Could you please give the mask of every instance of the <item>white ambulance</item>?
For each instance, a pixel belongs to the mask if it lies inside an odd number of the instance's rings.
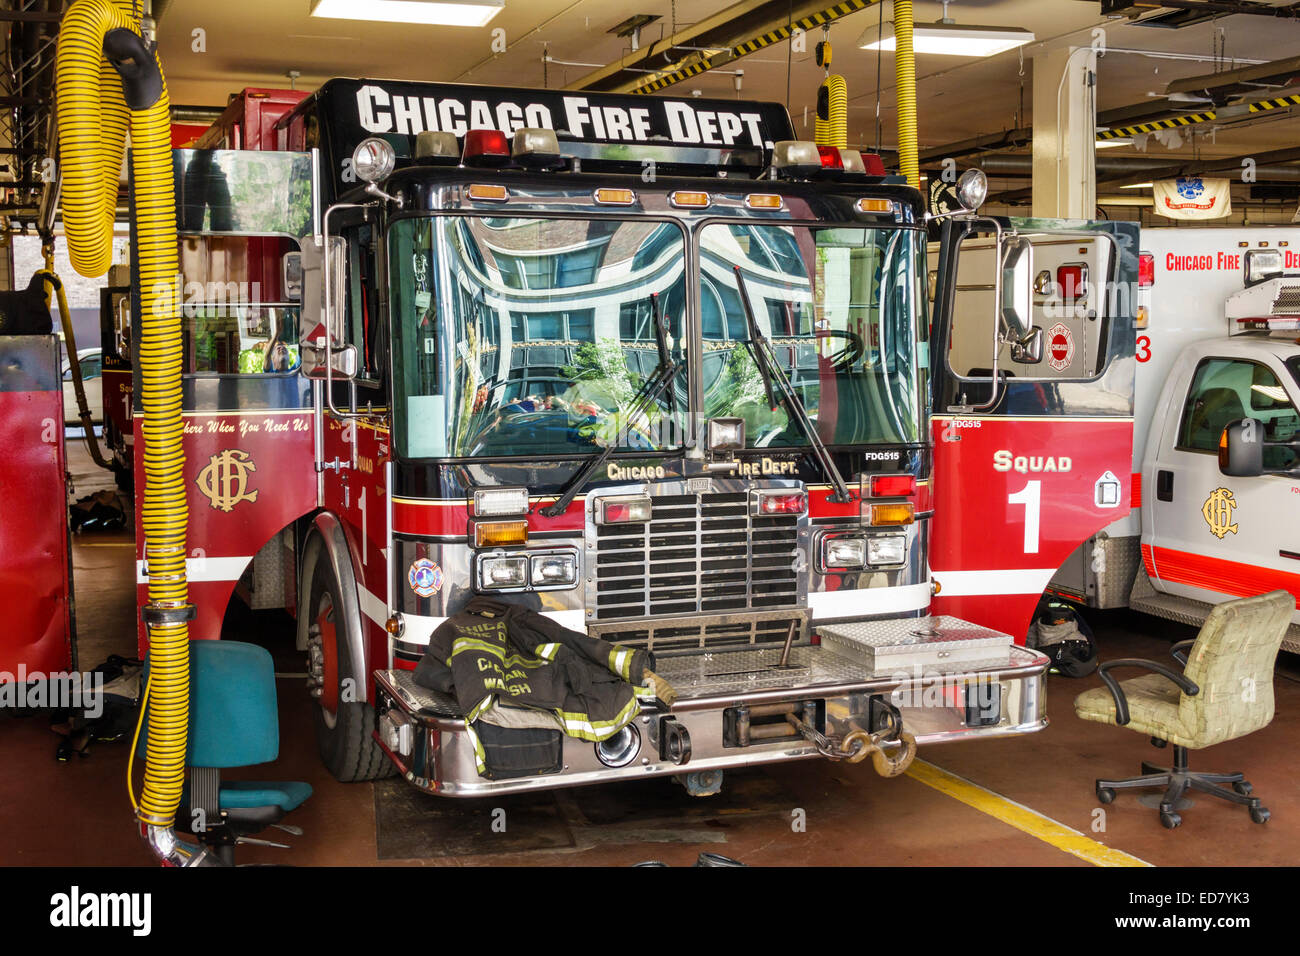
[[[1213,603],[1282,588],[1300,596],[1300,454],[1300,415],[1300,227],[1143,229],[1141,239],[1132,494],[1132,509],[1076,551],[1051,581],[1048,591],[1097,609],[1127,606],[1162,617],[1200,625]],[[1220,471],[1219,442],[1228,423],[1253,418],[1263,433],[1263,475],[1230,478]],[[1300,616],[1297,612],[1283,648],[1300,653]]]

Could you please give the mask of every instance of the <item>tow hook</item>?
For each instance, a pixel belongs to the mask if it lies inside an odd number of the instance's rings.
[[[916,740],[910,733],[891,727],[872,733],[858,729],[840,737],[826,736],[793,714],[786,714],[786,720],[798,733],[815,746],[822,755],[832,760],[843,760],[852,764],[860,763],[871,755],[874,768],[880,775],[888,778],[900,775],[908,769],[916,754]],[[884,746],[891,742],[899,745],[887,750]]]
[[[658,721],[658,743],[661,759],[668,760],[677,765],[683,765],[689,762],[692,751],[689,731],[678,721],[670,716]]]

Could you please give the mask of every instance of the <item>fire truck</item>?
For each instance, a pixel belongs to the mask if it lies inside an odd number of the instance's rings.
[[[256,148],[174,151],[181,271],[175,292],[184,316],[186,469],[194,639],[215,639],[236,590],[255,608],[288,608],[307,664],[321,758],[339,780],[368,780],[396,770],[425,791],[454,797],[672,775],[700,794],[716,791],[725,768],[821,756],[873,760],[882,773],[900,773],[918,745],[1028,733],[1045,726],[1044,656],[1021,645],[1046,578],[1128,500],[1134,354],[1132,307],[1103,302],[1087,328],[1088,374],[1011,377],[1010,358],[1052,367],[1032,311],[1034,246],[1057,241],[1095,245],[1097,275],[1122,285],[1137,275],[1136,226],[951,216],[943,221],[931,314],[922,198],[871,155],[799,141],[781,105],[336,78],[286,110]],[[677,699],[650,704],[614,737],[596,744],[566,737],[551,770],[517,778],[480,774],[466,718],[452,698],[416,684],[411,675],[437,626],[483,594],[522,604],[574,630],[650,651]],[[957,294],[959,264],[982,253],[989,261],[980,287]],[[983,200],[977,173],[962,191],[971,210]],[[137,552],[140,601],[149,582],[142,541]]]
[[[1136,376],[1131,508],[1081,546],[1052,579],[1049,592],[1093,608],[1132,607],[1150,614],[1199,626],[1215,603],[1281,588],[1300,596],[1300,541],[1290,539],[1294,524],[1278,519],[1296,507],[1295,452],[1286,445],[1296,437],[1300,379],[1300,349],[1296,343],[1295,307],[1288,298],[1300,272],[1300,229],[1285,227],[1161,228],[1143,230],[1137,295]],[[1229,477],[1219,467],[1218,451],[1225,426],[1246,417],[1258,421],[1268,448],[1258,474]],[[1072,247],[1044,264],[1054,283],[1039,305],[1046,309],[1051,297],[1090,296],[1088,265]],[[1298,611],[1283,648],[1300,652],[1300,615]]]

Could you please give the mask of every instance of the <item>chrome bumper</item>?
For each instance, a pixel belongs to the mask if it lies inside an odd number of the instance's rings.
[[[736,714],[780,709],[769,705],[795,704],[827,735],[843,735],[855,729],[874,730],[874,714],[892,710],[920,746],[1031,733],[1046,726],[1044,686],[1049,659],[1036,651],[1014,645],[1001,660],[953,664],[918,674],[878,676],[861,664],[819,646],[793,647],[790,670],[773,670],[781,650],[741,650],[661,659],[657,670],[680,695],[672,708],[647,709],[633,721],[640,740],[640,752],[626,766],[611,768],[599,761],[594,744],[564,737],[560,771],[523,778],[492,780],[478,775],[472,743],[453,700],[415,685],[409,670],[376,671],[377,705],[381,726],[388,712],[410,727],[401,746],[376,730],[376,738],[409,783],[431,793],[457,797],[537,790],[748,766],[821,756],[813,745],[792,733],[772,740],[745,732],[746,745],[737,744]],[[686,759],[673,760],[668,743],[684,730],[690,742]]]

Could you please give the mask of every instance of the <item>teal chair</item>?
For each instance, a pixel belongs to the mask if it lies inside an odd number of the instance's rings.
[[[311,785],[297,781],[221,781],[221,770],[273,762],[278,756],[278,716],[273,662],[269,651],[256,645],[228,640],[197,640],[191,642],[191,704],[187,758],[189,772],[178,820],[214,851],[223,862],[233,863],[234,847],[240,843],[284,847],[288,845],[252,836],[270,826],[301,836],[301,829],[280,822],[312,795]],[[146,742],[142,733],[141,754]]]

